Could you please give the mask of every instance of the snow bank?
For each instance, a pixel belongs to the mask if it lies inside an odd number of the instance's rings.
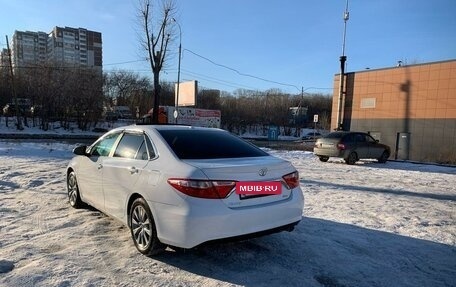
[[[128,229],[112,219],[93,209],[74,210],[68,205],[65,184],[65,168],[74,145],[58,143],[0,142],[0,286],[274,286],[456,286],[456,168],[396,162],[381,163],[365,161],[349,167],[337,159],[323,164],[309,152],[295,151],[268,151],[275,155],[291,161],[299,170],[306,201],[303,220],[293,232],[277,234],[248,241],[207,246],[185,251],[168,250],[165,254],[155,258],[145,257],[136,251],[130,237]]]

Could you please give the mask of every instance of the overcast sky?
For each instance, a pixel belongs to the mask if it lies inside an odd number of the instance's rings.
[[[181,80],[199,80],[200,86],[230,91],[238,88],[260,90],[275,88],[291,93],[299,93],[302,87],[308,92],[332,93],[334,75],[339,72],[339,58],[342,53],[345,0],[176,0],[178,11],[176,18],[181,27],[183,53],[181,69]],[[347,71],[355,71],[395,66],[398,60],[409,63],[420,63],[456,59],[456,0],[349,0],[350,17],[347,23],[346,41]],[[101,32],[103,39],[103,62],[105,71],[116,69],[128,69],[144,75],[151,75],[139,45],[138,34],[137,1],[117,0],[0,0],[1,13],[0,22],[0,48],[6,48],[5,34],[11,38],[15,30],[26,30],[50,32],[54,26],[81,27]],[[178,37],[171,47],[170,59],[161,79],[177,81]],[[230,70],[215,64],[227,66]]]

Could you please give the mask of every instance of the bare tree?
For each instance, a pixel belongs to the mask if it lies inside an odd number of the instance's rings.
[[[113,71],[106,75],[105,89],[107,96],[111,98],[115,101],[116,105],[129,105],[129,98],[135,90],[139,89],[138,84],[140,77],[139,75],[129,71],[123,70],[119,70],[117,71]]]
[[[248,132],[257,133],[259,128],[263,128],[263,134],[266,134],[269,125],[281,126],[286,135],[292,135],[292,128],[305,127],[313,127],[313,114],[319,114],[321,128],[328,129],[332,104],[330,95],[312,94],[302,98],[301,95],[292,95],[284,93],[276,89],[271,89],[263,92],[244,90],[239,89],[235,91],[235,96],[225,94],[220,99],[220,107],[222,114],[222,122],[225,128],[232,132]],[[304,106],[308,112],[301,120],[299,124],[294,123],[289,107]]]
[[[144,35],[142,42],[143,46],[148,53],[148,58],[153,75],[154,97],[152,121],[154,123],[158,123],[158,118],[161,90],[159,77],[167,56],[167,50],[168,44],[174,33],[172,22],[176,7],[173,0],[155,0],[156,5],[152,5],[151,0],[140,0],[140,6],[139,10],[140,14],[140,18]],[[161,4],[160,8],[156,7]]]
[[[66,116],[72,118],[74,116],[80,130],[88,130],[91,124],[95,125],[100,118],[103,110],[102,74],[98,71],[88,68],[80,68],[73,71],[74,80],[72,82],[77,86],[72,89],[73,93],[67,90],[66,94],[70,101],[69,104],[64,105],[64,111],[66,111]]]
[[[221,108],[220,101],[220,92],[221,91],[217,90],[204,89],[200,91],[199,92],[197,96],[197,107],[205,109],[219,109]]]
[[[148,91],[152,91],[150,81],[147,77],[143,77],[136,73],[124,70],[117,70],[109,73],[105,73],[103,87],[104,93],[108,102],[107,106],[116,105],[123,105],[129,106],[130,110],[134,111],[138,108],[140,114],[148,113],[152,105],[152,101]]]

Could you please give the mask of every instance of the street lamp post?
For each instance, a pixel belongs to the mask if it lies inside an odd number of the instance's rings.
[[[179,45],[178,71],[177,86],[175,104],[175,114],[174,112],[175,121],[176,125],[178,122],[178,117],[179,97],[180,80],[180,76],[181,56],[181,38],[182,34],[181,31],[181,27],[179,23],[177,22],[175,18],[171,19],[176,23],[179,29]]]
[[[344,93],[344,86],[345,76],[344,78],[345,70],[345,65],[347,57],[345,55],[345,46],[346,32],[346,28],[347,22],[349,18],[348,5],[348,0],[346,0],[346,8],[344,14],[344,25],[343,40],[342,55],[340,58],[340,76],[339,85],[340,83],[339,92],[338,104],[337,115],[337,125],[336,129],[339,130],[343,130],[343,118],[342,114]]]

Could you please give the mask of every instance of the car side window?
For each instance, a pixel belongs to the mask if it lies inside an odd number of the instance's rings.
[[[376,143],[376,141],[372,136],[368,135],[366,135],[367,142],[370,143]]]
[[[342,142],[347,143],[353,143],[355,141],[354,134],[349,134],[345,136],[344,135]]]
[[[156,155],[152,144],[149,138],[147,137],[149,136],[145,136],[147,148],[149,155],[149,159],[152,159],[156,157]]]
[[[146,151],[146,158],[147,154],[145,147],[142,150],[142,146],[144,146],[144,136],[141,134],[136,134],[124,133],[114,153],[114,157],[119,157],[132,159],[142,159],[144,155],[142,154]],[[139,154],[139,158],[138,157]]]
[[[356,134],[355,137],[355,141],[360,143],[365,142],[366,142],[366,139],[365,135],[361,134]]]
[[[114,133],[108,135],[95,144],[91,149],[91,155],[98,156],[108,156],[110,153],[112,148],[118,137],[120,133]]]
[[[148,160],[149,158],[145,141],[143,141],[136,155],[135,159],[140,160]]]

